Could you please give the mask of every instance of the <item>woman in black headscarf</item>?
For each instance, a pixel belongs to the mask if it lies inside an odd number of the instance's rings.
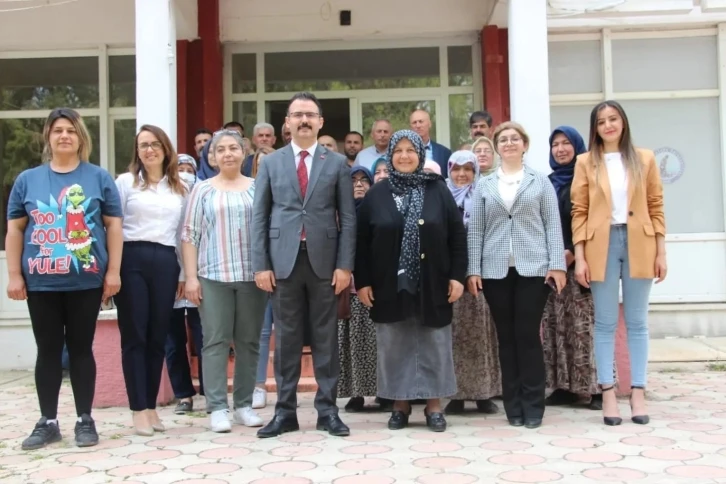
[[[390,141],[387,156],[389,178],[373,185],[358,211],[358,229],[355,272],[355,283],[361,302],[371,308],[371,318],[376,324],[378,362],[377,376],[378,396],[396,401],[387,427],[393,430],[406,428],[411,411],[410,400],[427,399],[425,413],[427,426],[434,431],[445,431],[446,423],[439,400],[457,393],[452,352],[452,303],[461,298],[467,265],[467,248],[466,233],[459,210],[443,179],[437,175],[424,173],[425,149],[420,136],[407,129],[394,134]]]
[[[590,409],[602,410],[602,396],[598,388],[594,359],[593,342],[594,307],[590,290],[578,284],[574,276],[574,250],[572,240],[572,205],[570,193],[577,156],[587,151],[582,137],[573,127],[561,126],[553,131],[550,137],[550,165],[553,171],[549,177],[557,192],[565,250],[568,283],[559,295],[554,291],[550,294],[543,316],[543,347],[546,369],[547,387],[555,390],[545,401],[545,405],[559,405],[574,404],[582,395],[591,395]]]

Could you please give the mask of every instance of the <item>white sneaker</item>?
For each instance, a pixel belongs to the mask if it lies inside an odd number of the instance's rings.
[[[213,411],[210,416],[210,427],[213,432],[224,433],[231,431],[231,423],[229,419],[229,410],[227,409],[221,410]]]
[[[255,387],[253,392],[252,403],[252,408],[254,409],[265,408],[267,404],[267,390],[257,387]]]
[[[250,407],[245,407],[240,409],[235,409],[233,417],[235,423],[249,427],[259,427],[263,425],[263,419]]]

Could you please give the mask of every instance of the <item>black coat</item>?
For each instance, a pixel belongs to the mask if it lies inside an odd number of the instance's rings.
[[[464,284],[467,267],[467,237],[461,214],[444,180],[439,179],[427,183],[425,188],[423,210],[419,225],[421,255],[419,293],[417,298],[409,298],[406,293],[398,293],[397,275],[404,225],[403,215],[397,210],[389,182],[385,180],[373,185],[366,195],[357,215],[357,238],[354,278],[356,289],[371,286],[374,299],[370,318],[377,323],[394,323],[415,315],[420,316],[424,327],[445,327],[452,322],[452,306],[448,301],[448,288],[450,279]]]

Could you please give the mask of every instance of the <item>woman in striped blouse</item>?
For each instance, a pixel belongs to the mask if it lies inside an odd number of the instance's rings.
[[[266,293],[256,287],[252,270],[250,229],[254,194],[254,180],[241,174],[243,159],[242,137],[235,131],[224,130],[215,134],[210,144],[210,156],[219,168],[217,175],[196,185],[190,196],[182,234],[184,267],[187,272],[186,298],[199,306],[202,318],[203,340],[203,374],[211,431],[228,433],[231,429],[227,397],[227,365],[230,343],[234,343],[235,357],[233,396],[235,423],[251,427],[261,426],[263,422],[251,407],[259,352],[260,333],[267,301]]]

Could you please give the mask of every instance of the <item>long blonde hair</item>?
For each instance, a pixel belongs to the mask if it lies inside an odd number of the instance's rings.
[[[599,134],[597,130],[599,113],[606,108],[610,107],[616,110],[621,118],[623,123],[623,130],[618,144],[618,148],[633,188],[637,190],[641,186],[644,175],[642,163],[632,141],[629,121],[622,106],[616,101],[612,100],[607,100],[600,103],[593,108],[590,118],[590,136],[588,148],[590,152],[592,162],[595,169],[596,178],[599,182],[600,165],[602,165],[604,152],[604,141]]]
[[[51,161],[53,155],[50,143],[50,134],[53,126],[57,120],[62,118],[67,120],[73,125],[79,140],[78,156],[80,161],[84,162],[88,162],[92,148],[92,143],[90,135],[87,128],[80,115],[75,110],[68,108],[59,108],[52,111],[46,120],[43,131],[44,146],[42,156],[42,161]]]
[[[252,178],[256,178],[258,170],[259,160],[261,156],[270,154],[275,151],[274,149],[266,146],[263,146],[257,149],[252,160],[252,165],[251,172]]]

